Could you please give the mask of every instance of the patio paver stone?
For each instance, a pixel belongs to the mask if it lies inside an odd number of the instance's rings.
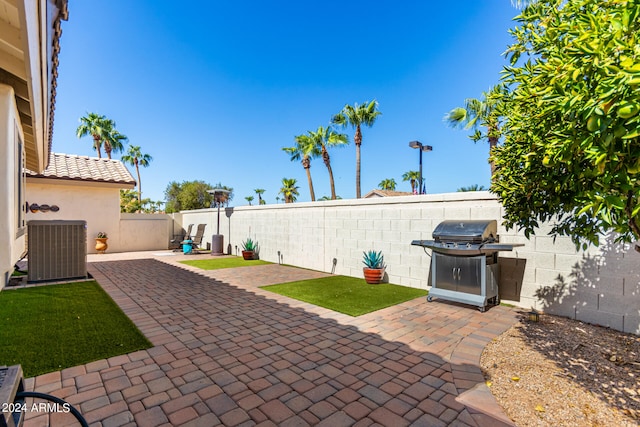
[[[354,318],[262,290],[258,286],[327,276],[323,273],[275,264],[207,271],[176,263],[186,256],[111,255],[105,258],[93,257],[88,270],[155,346],[151,348],[26,380],[27,389],[62,395],[80,409],[93,426],[114,426],[134,423],[140,426],[177,425],[408,425],[512,425],[487,388],[478,364],[485,345],[516,322],[516,310],[500,306],[483,313],[469,306],[443,302],[428,303],[424,297]],[[25,427],[42,425],[44,417],[38,413],[28,413]]]

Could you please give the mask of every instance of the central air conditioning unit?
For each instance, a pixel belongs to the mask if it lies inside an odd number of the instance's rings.
[[[27,222],[28,232],[28,281],[32,282],[87,278],[87,265],[86,261],[87,247],[87,232],[86,221],[75,220],[71,221],[59,220],[33,220]]]

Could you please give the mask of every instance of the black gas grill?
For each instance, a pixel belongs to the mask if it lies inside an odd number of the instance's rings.
[[[488,304],[499,304],[498,282],[499,270],[497,255],[499,251],[509,251],[522,244],[500,244],[497,233],[497,221],[493,220],[450,220],[439,223],[432,233],[433,240],[414,240],[411,244],[432,250],[431,273],[432,287],[427,298],[430,302],[435,297],[453,301],[475,305],[483,312]]]

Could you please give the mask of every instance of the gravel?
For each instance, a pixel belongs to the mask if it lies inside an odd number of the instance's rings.
[[[490,343],[484,350],[481,361],[487,384],[498,402],[517,426],[640,426],[640,337],[565,318],[542,314],[539,322],[530,322],[526,314],[522,314],[520,322]]]

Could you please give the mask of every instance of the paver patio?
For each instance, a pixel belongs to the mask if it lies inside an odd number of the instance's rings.
[[[456,425],[483,426],[512,425],[487,388],[478,363],[484,345],[516,322],[516,310],[500,306],[481,313],[472,307],[443,302],[429,302],[421,298],[355,318],[261,290],[257,286],[323,276],[323,273],[277,265],[206,271],[176,263],[184,256],[164,256],[153,259],[127,259],[89,263],[89,271],[155,346],[149,349],[27,379],[26,389],[57,395],[76,406],[92,426],[154,426],[277,425],[372,426],[435,426]],[[59,425],[44,414],[30,413],[24,426]]]

